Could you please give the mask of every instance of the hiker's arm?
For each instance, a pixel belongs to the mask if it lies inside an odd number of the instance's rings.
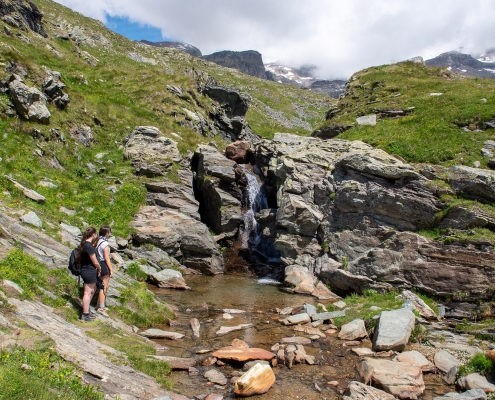
[[[101,271],[101,268],[95,254],[90,254],[89,257],[93,264],[97,270],[98,271],[98,275],[100,275]]]
[[[109,269],[110,273],[110,277],[114,276],[113,275],[113,267],[110,260],[110,251],[109,246],[106,246],[104,249],[104,259]]]

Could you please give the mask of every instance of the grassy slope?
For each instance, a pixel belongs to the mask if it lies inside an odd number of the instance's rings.
[[[205,138],[192,129],[178,125],[177,120],[184,119],[183,107],[207,117],[215,105],[209,98],[198,94],[196,76],[205,81],[211,76],[221,84],[239,89],[250,94],[253,103],[247,118],[254,131],[265,137],[270,137],[278,131],[306,134],[310,133],[300,128],[287,129],[266,115],[265,104],[285,115],[287,119],[300,117],[315,127],[322,122],[324,112],[334,100],[316,93],[251,77],[172,49],[161,49],[142,46],[108,30],[98,21],[90,19],[49,0],[34,1],[45,14],[44,19],[49,39],[11,28],[15,34],[19,33],[30,38],[31,42],[26,43],[16,36],[10,37],[0,30],[0,61],[6,65],[13,61],[27,71],[26,83],[40,88],[44,81],[43,65],[61,73],[71,99],[68,111],[59,111],[49,104],[52,117],[48,127],[5,116],[0,117],[1,142],[0,153],[0,170],[47,197],[45,206],[30,202],[1,175],[0,185],[8,190],[12,196],[0,193],[0,199],[13,207],[33,210],[45,221],[50,221],[43,227],[54,236],[61,221],[81,227],[113,222],[115,234],[124,236],[129,234],[129,222],[143,200],[145,192],[141,184],[142,179],[134,177],[129,163],[123,160],[122,140],[137,125],[156,125],[165,135],[177,141],[180,151],[194,150],[199,143],[207,143],[213,140],[221,147],[225,145],[221,138]],[[110,44],[103,45],[97,41],[95,46],[81,44],[77,46],[73,41],[56,38],[64,30],[67,22],[74,26],[83,26],[87,36],[103,36]],[[85,148],[70,138],[70,129],[84,123],[93,129],[96,143],[90,148]],[[34,140],[30,134],[33,128],[40,129],[45,137],[51,136],[50,129],[57,128],[64,135],[66,143],[49,140]],[[47,189],[37,184],[44,177],[50,178],[59,186],[59,190]],[[157,65],[133,61],[127,56],[130,52],[155,61]],[[55,155],[64,167],[64,171],[48,167],[46,162]],[[91,174],[86,166],[88,162],[107,168],[104,173]],[[185,94],[181,99],[166,89],[167,85],[181,86]],[[116,195],[106,189],[118,179],[123,182]],[[99,61],[96,66],[89,65],[81,50],[89,53]],[[78,211],[75,216],[68,216],[58,210],[61,206]],[[0,108],[6,109],[8,97],[0,95]],[[41,157],[34,154],[35,147],[40,145],[45,156]],[[95,154],[106,153],[101,166],[95,158]],[[62,57],[55,56],[46,45],[52,46]],[[103,122],[103,126],[95,125],[93,115]],[[4,72],[2,78],[7,78],[11,72]],[[180,135],[178,140],[172,133]]]
[[[438,68],[429,68],[409,62],[369,68],[354,75],[348,90],[351,93],[339,101],[338,107],[341,111],[335,117],[324,124],[341,123],[356,125],[339,137],[343,139],[362,140],[387,151],[401,156],[410,162],[448,165],[461,164],[472,166],[475,160],[481,161],[481,167],[486,167],[487,158],[481,156],[480,151],[485,140],[494,138],[495,129],[491,129],[481,132],[465,132],[459,127],[471,125],[474,129],[478,123],[495,119],[495,80],[472,78],[456,75]],[[375,127],[359,127],[354,123],[357,117],[374,113],[376,109],[406,109],[410,107],[416,108],[409,116],[395,119],[381,119]],[[443,96],[431,96],[430,93],[443,93]]]

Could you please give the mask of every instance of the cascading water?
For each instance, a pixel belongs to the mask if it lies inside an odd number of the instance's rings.
[[[246,165],[241,165],[246,177],[247,183],[245,190],[244,196],[246,207],[243,211],[243,226],[240,231],[240,244],[242,248],[251,250],[263,257],[265,262],[269,262],[280,263],[280,254],[275,248],[272,242],[267,239],[263,234],[263,230],[256,220],[255,216],[258,211],[269,208],[267,196],[261,181],[258,175],[250,170]]]

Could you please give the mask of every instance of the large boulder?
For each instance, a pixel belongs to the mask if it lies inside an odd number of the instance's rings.
[[[444,350],[440,350],[435,354],[434,359],[435,366],[443,373],[447,373],[456,367],[461,365],[461,363],[458,359],[448,352]]]
[[[237,380],[234,385],[234,392],[236,396],[245,397],[263,394],[267,392],[272,387],[276,380],[275,375],[269,365],[255,364],[251,369]]]
[[[449,183],[456,192],[466,197],[482,201],[482,202],[491,203],[495,202],[495,171],[492,171],[484,169],[473,168],[465,166],[454,166],[449,169]]]
[[[364,321],[361,319],[356,319],[343,325],[338,335],[339,339],[353,341],[362,339],[368,336],[365,325]]]
[[[247,163],[251,153],[250,144],[246,141],[237,141],[230,144],[226,147],[225,153],[228,158],[239,164],[245,164]]]
[[[124,151],[124,157],[132,162],[137,174],[151,177],[164,175],[171,170],[174,162],[180,162],[182,158],[177,147],[177,143],[169,138],[163,137],[161,132],[157,127],[137,126],[132,132],[124,141],[125,148]]]
[[[357,369],[361,381],[365,384],[369,384],[371,381],[378,387],[398,398],[403,399],[416,399],[424,393],[425,387],[421,369],[418,367],[386,360],[368,358],[360,362]]]
[[[47,124],[51,116],[50,112],[46,106],[46,98],[44,94],[37,89],[26,85],[20,76],[13,74],[10,78],[8,86],[9,90],[9,94],[18,114],[24,119],[29,121]]]
[[[489,383],[487,379],[483,376],[477,373],[473,373],[458,379],[457,383],[461,388],[465,390],[476,389],[480,389],[487,393],[495,393],[495,384]]]
[[[136,215],[131,227],[135,229],[134,240],[138,243],[150,243],[164,250],[175,258],[184,258],[183,264],[190,268],[199,270],[204,273],[211,274],[216,274],[225,272],[219,252],[219,248],[211,235],[207,226],[200,222],[180,212],[167,209],[161,209],[155,206],[144,206]]]
[[[152,282],[156,284],[158,287],[163,288],[184,289],[185,290],[190,289],[186,284],[182,275],[180,272],[172,269],[165,269],[158,272],[152,273],[150,277]]]
[[[145,185],[149,193],[146,197],[146,199],[149,205],[154,205],[166,208],[177,210],[194,218],[200,221],[199,208],[199,202],[194,197],[193,190],[186,186],[168,182],[158,181],[160,182],[146,182]]]
[[[413,312],[406,308],[390,311],[382,311],[375,333],[373,345],[373,350],[378,351],[387,351],[389,350],[400,351],[404,349],[408,342],[412,331],[415,325],[415,316]]]
[[[341,300],[341,298],[332,292],[313,275],[310,273],[308,268],[297,264],[293,264],[285,268],[285,276],[284,283],[296,293],[311,295],[321,300],[328,300],[331,302],[335,302]]]

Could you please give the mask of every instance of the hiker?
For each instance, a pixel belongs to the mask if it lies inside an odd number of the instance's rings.
[[[99,233],[99,239],[96,246],[97,252],[97,258],[99,263],[101,267],[101,279],[104,284],[103,290],[100,290],[98,296],[97,311],[103,315],[107,316],[105,302],[106,295],[109,285],[110,278],[113,277],[113,267],[110,260],[110,250],[108,240],[111,234],[111,228],[105,225],[100,228]]]
[[[97,259],[95,249],[92,243],[97,237],[97,233],[95,228],[91,227],[84,232],[78,251],[76,259],[77,264],[80,270],[80,275],[84,282],[84,290],[82,302],[83,306],[81,321],[88,322],[95,319],[96,315],[90,312],[90,302],[95,292],[97,280],[100,275],[101,269]]]

